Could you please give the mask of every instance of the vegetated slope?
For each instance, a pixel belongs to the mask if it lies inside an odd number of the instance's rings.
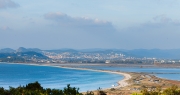
[[[33,52],[35,51],[30,51],[28,52],[23,52],[9,53],[0,53],[0,58],[7,58],[16,57],[20,57],[25,58],[23,57],[30,58],[34,58],[45,59],[49,57],[42,55],[41,53]]]

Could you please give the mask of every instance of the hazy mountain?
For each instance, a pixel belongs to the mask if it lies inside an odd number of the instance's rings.
[[[69,52],[73,53],[77,52],[75,53],[80,52],[78,50],[70,49],[60,49],[56,50],[44,50],[42,51],[53,52],[58,53]]]
[[[10,48],[3,48],[5,49],[0,49],[0,53],[12,53],[16,51]]]
[[[19,47],[16,51],[17,52],[27,52],[28,50],[27,49],[23,47]]]
[[[27,51],[29,52],[17,52],[16,55],[19,56],[23,57],[32,58],[30,57],[41,59],[47,59],[48,57],[40,53],[32,51]]]
[[[43,51],[37,48],[28,48],[20,47],[15,51],[18,52],[26,52],[31,51],[40,52]]]
[[[0,58],[9,58],[7,57],[16,58],[34,58],[43,59],[47,59],[48,57],[44,55],[43,55],[40,53],[38,53],[33,51],[29,51],[27,52],[20,52],[6,53],[0,53]]]
[[[120,53],[126,55],[126,57],[130,56],[131,57],[136,57],[140,58],[144,57],[159,58],[165,58],[176,59],[180,59],[180,49],[170,49],[166,50],[158,49],[137,49],[131,50],[115,49],[102,49],[98,48],[92,49],[84,49],[78,50],[66,48],[62,49],[54,50],[43,50],[36,48],[27,48],[21,47],[16,50],[16,51],[10,48],[5,48],[0,50],[0,53],[6,53],[21,52],[19,53],[24,52],[35,52],[41,54],[42,52],[42,51],[58,53],[62,53],[67,52],[75,54],[78,53],[99,53],[103,54],[102,53],[106,54],[113,53]]]

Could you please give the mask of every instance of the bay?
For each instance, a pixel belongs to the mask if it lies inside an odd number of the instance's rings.
[[[15,87],[25,85],[29,83],[37,81],[45,88],[51,88],[62,89],[68,85],[66,84],[70,84],[72,86],[70,87],[75,87],[80,88],[80,91],[83,92],[89,90],[95,90],[99,88],[100,87],[104,89],[106,88],[110,88],[111,86],[112,85],[117,84],[118,81],[123,79],[123,76],[115,74],[102,72],[98,72],[85,70],[81,70],[69,69],[55,67],[47,66],[38,66],[30,65],[18,64],[14,64],[0,63],[0,87],[3,87],[8,90],[9,86]]]

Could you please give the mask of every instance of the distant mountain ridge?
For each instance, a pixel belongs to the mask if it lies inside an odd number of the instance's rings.
[[[3,48],[5,49],[0,49],[0,53],[11,53],[16,51],[10,48]]]
[[[36,52],[42,54],[44,54],[41,52],[48,52],[61,53],[65,52],[76,53],[82,52],[80,53],[113,53],[111,52],[116,53],[121,53],[125,55],[126,55],[126,57],[130,56],[131,57],[144,58],[142,57],[158,58],[162,58],[169,59],[167,58],[174,59],[180,59],[180,49],[169,49],[165,50],[159,49],[136,49],[132,50],[116,49],[102,49],[98,48],[94,49],[82,49],[78,50],[74,49],[70,49],[66,48],[66,49],[48,50],[43,50],[36,48],[27,48],[21,47],[16,50],[9,48],[0,49],[0,53],[9,53],[26,52]]]
[[[43,55],[40,53],[38,53],[33,51],[29,51],[27,52],[21,52],[7,53],[0,53],[0,58],[9,58],[7,57],[14,58],[19,58],[17,57],[21,58],[19,57],[26,58],[34,58],[43,59],[47,59],[48,57]]]
[[[10,48],[6,48],[0,49],[0,53],[7,53],[20,52],[25,52],[32,51],[39,52],[43,50],[36,48],[28,48],[20,47],[16,50]]]

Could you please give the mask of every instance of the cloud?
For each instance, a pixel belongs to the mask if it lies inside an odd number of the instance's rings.
[[[173,18],[168,17],[165,15],[160,15],[153,17],[152,20],[151,20],[147,22],[145,22],[141,24],[134,26],[129,27],[122,30],[122,31],[131,32],[147,32],[145,33],[150,32],[155,32],[156,30],[156,34],[158,32],[163,32],[161,31],[168,32],[169,30],[173,30],[176,29],[180,30],[180,21],[176,19],[171,19]]]
[[[93,19],[86,17],[73,17],[66,15],[68,14],[59,13],[61,12],[58,12],[54,13],[48,13],[44,15],[44,18],[50,20],[54,20],[52,21],[58,22],[56,23],[62,27],[77,29],[79,30],[79,29],[83,31],[93,31],[106,32],[104,31],[108,32],[115,31],[115,29],[112,24],[111,22],[101,20],[97,19]]]
[[[164,49],[171,48],[179,48],[178,41],[180,40],[179,36],[180,34],[180,24],[179,20],[175,20],[171,18],[166,16],[167,15],[160,15],[152,18],[152,20],[143,23],[135,26],[133,26],[126,28],[122,29],[120,33],[119,31],[119,38],[121,38],[123,40],[121,44],[124,46],[138,48],[160,48]],[[127,41],[126,42],[126,43],[123,42]]]
[[[172,19],[163,14],[164,15],[160,15],[153,17],[153,20],[158,22],[167,23],[172,22]]]
[[[153,17],[153,20],[152,25],[154,23],[158,23],[164,25],[162,24],[166,25],[164,24],[175,25],[180,25],[180,20],[176,19],[172,19],[172,18],[165,16],[167,15],[161,14],[163,15],[160,15]]]
[[[16,3],[10,0],[0,0],[0,9],[7,8],[14,8],[19,7],[19,4]]]

